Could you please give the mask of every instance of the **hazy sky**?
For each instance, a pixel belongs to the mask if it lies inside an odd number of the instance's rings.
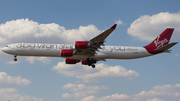
[[[79,63],[75,65],[68,65],[64,63],[65,58],[41,57],[26,57],[18,56],[18,62],[13,61],[13,56],[4,53],[0,50],[0,101],[5,101],[9,100],[14,101],[179,101],[180,97],[180,45],[178,44],[172,48],[172,53],[164,53],[154,56],[139,59],[127,60],[118,60],[108,59],[106,62],[102,61],[98,62],[95,69],[88,66],[83,66]],[[58,0],[33,0],[29,1],[25,0],[8,0],[0,2],[0,48],[1,48],[8,44],[22,42],[35,43],[55,43],[59,44],[70,43],[74,43],[74,41],[89,40],[116,23],[118,24],[117,28],[114,31],[106,40],[105,45],[124,46],[144,46],[148,44],[157,36],[167,28],[175,28],[174,32],[171,39],[171,42],[180,42],[180,0],[110,0],[89,0],[68,0],[64,1]]]

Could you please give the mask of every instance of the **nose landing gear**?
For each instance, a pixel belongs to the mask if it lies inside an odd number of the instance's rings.
[[[14,55],[14,61],[17,61],[17,55]]]

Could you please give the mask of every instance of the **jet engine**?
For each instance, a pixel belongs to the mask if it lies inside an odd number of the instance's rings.
[[[62,49],[60,52],[61,56],[66,57],[70,57],[74,55],[75,54],[76,54],[75,50],[69,49]]]
[[[86,59],[82,60],[82,65],[88,65],[88,63]]]
[[[75,64],[79,62],[80,62],[80,60],[72,59],[65,58],[67,59],[65,60],[66,64]]]
[[[94,59],[91,60],[86,59],[82,60],[82,65],[85,65],[92,66],[92,68],[95,68],[95,64],[97,60],[92,60]]]
[[[88,49],[86,48],[90,47],[90,43],[86,41],[76,41],[75,44],[75,48],[78,49]]]

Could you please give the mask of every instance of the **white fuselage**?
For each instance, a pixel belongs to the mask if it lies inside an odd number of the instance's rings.
[[[3,51],[9,54],[20,56],[37,56],[54,57],[62,57],[60,53],[61,50],[64,49],[75,49],[75,48],[74,44],[50,44],[28,43],[17,43],[15,44],[11,44],[3,48],[2,47],[2,52]],[[100,59],[98,60],[105,59],[132,59],[144,57],[153,55],[149,53],[145,48],[141,47],[134,47],[116,46],[101,46],[101,49],[98,49],[98,51],[96,51],[96,54],[90,58],[96,59]],[[80,59],[85,59],[89,56],[78,54],[78,53],[70,57],[64,57],[62,58]]]

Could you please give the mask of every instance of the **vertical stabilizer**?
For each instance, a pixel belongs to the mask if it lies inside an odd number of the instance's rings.
[[[156,39],[152,41],[149,45],[143,47],[150,53],[153,54],[161,53],[163,51],[156,51],[154,50],[162,47],[163,47],[163,46],[168,44],[172,35],[172,34],[174,30],[174,28],[168,28],[157,37],[156,38]]]

